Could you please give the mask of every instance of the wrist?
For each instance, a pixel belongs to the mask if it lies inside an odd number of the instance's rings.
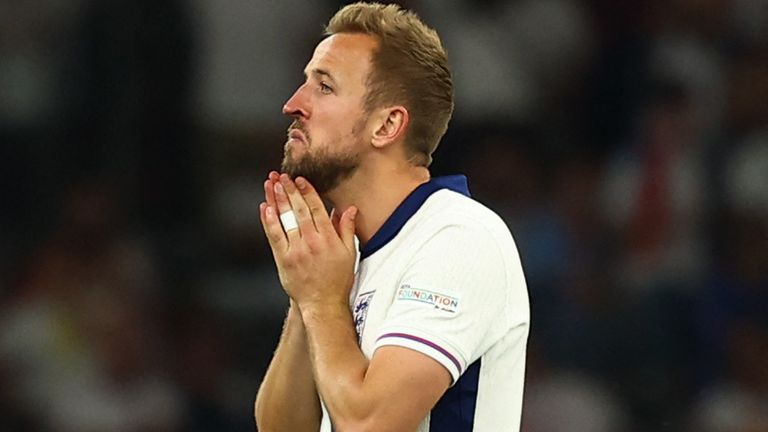
[[[350,313],[348,304],[344,301],[329,301],[320,301],[303,303],[299,308],[302,319],[305,323],[313,321],[320,321],[337,318],[342,318],[348,316]]]

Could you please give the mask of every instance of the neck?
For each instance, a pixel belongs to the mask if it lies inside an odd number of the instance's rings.
[[[366,170],[361,166],[353,175],[326,195],[337,212],[342,212],[352,205],[358,208],[358,214],[355,221],[356,233],[361,245],[365,245],[381,227],[394,211],[413,190],[430,179],[430,173],[426,167],[406,165],[400,166],[379,167],[373,170]]]

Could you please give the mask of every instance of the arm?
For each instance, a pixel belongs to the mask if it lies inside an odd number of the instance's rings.
[[[298,178],[296,185],[284,174],[275,185],[275,206],[263,202],[260,209],[283,287],[299,307],[307,333],[312,368],[319,392],[327,407],[337,430],[341,432],[349,430],[382,430],[391,431],[414,430],[450,385],[450,374],[440,363],[421,353],[403,347],[389,346],[379,348],[369,363],[359,348],[347,301],[352,284],[355,254],[354,237],[354,218],[357,209],[351,208],[330,220],[319,197],[306,180]],[[300,228],[284,232],[276,214],[294,210]]]
[[[321,412],[320,404],[312,373],[305,329],[298,307],[295,302],[291,301],[278,346],[257,394],[254,407],[255,420],[259,430],[264,432],[277,431],[319,431]],[[267,205],[275,205],[274,185],[278,178],[277,173],[271,172],[264,186],[265,196]],[[262,223],[266,229],[264,215],[262,211]]]
[[[321,412],[319,400],[315,386],[307,346],[305,329],[296,305],[291,302],[279,344],[258,392],[255,403],[255,418],[258,429],[263,432],[276,431],[319,431]]]
[[[323,397],[337,431],[400,431],[415,430],[450,385],[451,378],[448,372],[440,363],[419,352],[396,346],[380,347],[369,362],[359,349],[350,311],[345,306],[319,305],[302,311],[306,325],[313,369],[319,392]]]

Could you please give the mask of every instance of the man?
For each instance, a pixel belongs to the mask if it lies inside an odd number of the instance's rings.
[[[510,232],[498,216],[469,197],[463,176],[430,179],[431,155],[445,131],[453,108],[453,90],[446,54],[436,33],[424,25],[414,14],[393,6],[358,3],[341,8],[326,28],[327,37],[317,47],[305,70],[306,79],[282,109],[295,120],[289,128],[282,174],[271,172],[265,184],[266,201],[260,205],[261,219],[273,253],[282,286],[291,299],[283,334],[255,401],[256,422],[260,431],[519,431],[529,313],[527,293],[519,258]],[[321,196],[334,206],[330,217],[326,211]],[[359,259],[354,237],[360,242]]]

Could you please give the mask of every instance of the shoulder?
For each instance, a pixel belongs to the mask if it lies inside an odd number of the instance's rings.
[[[485,265],[501,268],[510,268],[520,261],[517,246],[507,225],[498,214],[474,199],[450,190],[440,190],[430,196],[404,227],[399,242],[400,253],[408,249],[418,255],[427,254],[442,261],[459,260],[463,263],[473,261],[475,266],[481,266],[480,261],[485,261]]]
[[[464,234],[480,241],[490,241],[503,244],[513,241],[511,233],[507,225],[499,215],[481,203],[469,197],[450,190],[441,190],[434,193],[423,205],[414,221],[419,228],[436,233],[447,230],[456,235]]]

